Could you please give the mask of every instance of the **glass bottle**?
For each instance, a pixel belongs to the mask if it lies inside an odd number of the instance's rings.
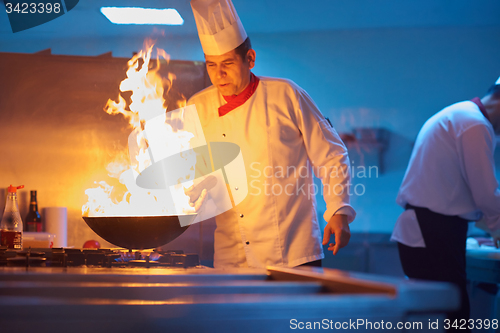
[[[30,202],[29,211],[25,218],[24,223],[24,231],[33,232],[42,232],[42,224],[41,217],[38,211],[37,196],[37,190],[30,191]]]
[[[8,188],[8,194],[5,208],[0,225],[0,245],[12,249],[20,250],[23,248],[22,239],[23,226],[21,217],[19,212],[17,196],[17,189],[23,188],[24,186],[13,187],[11,184]]]

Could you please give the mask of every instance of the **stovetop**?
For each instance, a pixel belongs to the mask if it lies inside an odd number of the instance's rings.
[[[63,248],[33,248],[21,250],[13,250],[0,247],[0,266],[15,267],[103,267],[112,268],[135,267],[152,268],[157,267],[166,268],[170,267],[183,268],[187,268],[196,267],[200,265],[198,254],[186,253],[180,250],[163,251],[159,250],[134,251],[123,249],[85,249]]]

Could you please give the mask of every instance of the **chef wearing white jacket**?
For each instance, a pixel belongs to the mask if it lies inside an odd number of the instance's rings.
[[[495,173],[494,153],[495,147],[495,133],[500,133],[500,77],[484,97],[456,103],[445,108],[427,120],[418,134],[409,164],[396,200],[405,210],[397,220],[391,239],[397,241],[402,266],[406,275],[411,278],[450,282],[459,287],[462,305],[457,312],[450,314],[451,325],[456,320],[469,320],[469,303],[466,287],[466,242],[468,221],[478,221],[480,226],[489,231],[496,243],[500,240],[500,189]]]
[[[322,246],[328,243],[331,235],[335,234],[335,244],[330,243],[329,248],[334,254],[348,243],[350,236],[349,224],[355,218],[355,212],[349,204],[350,181],[349,162],[346,148],[336,132],[305,91],[290,80],[255,76],[251,71],[254,66],[256,54],[230,0],[193,0],[191,3],[205,57],[207,70],[213,85],[193,96],[187,103],[195,105],[207,142],[232,142],[240,147],[246,173],[248,195],[231,209],[216,217],[214,267],[264,267],[268,265],[292,267],[304,264],[319,265],[324,257]],[[313,171],[323,182],[322,192],[328,207],[323,216],[327,222],[322,242],[316,209],[315,194],[318,190],[313,181]],[[198,208],[206,196],[192,198]],[[238,187],[228,183],[231,192],[237,195]]]

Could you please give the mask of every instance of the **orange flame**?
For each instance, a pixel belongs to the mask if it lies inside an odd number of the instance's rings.
[[[170,56],[163,50],[156,48],[156,60],[152,61],[152,56],[154,41],[146,39],[143,50],[133,56],[128,62],[127,76],[120,84],[120,92],[131,92],[130,103],[120,94],[117,102],[109,99],[104,109],[110,115],[122,114],[129,123],[133,133],[129,136],[129,154],[120,154],[106,168],[110,177],[118,179],[122,190],[103,181],[95,182],[99,187],[87,189],[88,202],[82,207],[82,215],[87,216],[135,216],[166,215],[172,212],[172,207],[165,203],[169,201],[168,195],[165,191],[141,188],[135,183],[136,176],[152,164],[148,149],[149,145],[144,132],[146,121],[157,115],[166,113],[166,102],[163,96],[169,92],[177,76],[169,72],[167,78],[162,78],[158,73],[161,63],[160,57],[169,62]],[[193,134],[187,132],[173,129],[170,125],[164,123],[170,144],[168,149],[178,153],[189,147],[189,141]],[[187,195],[181,209],[186,213],[192,213]],[[176,106],[181,107],[186,106],[186,101],[183,95],[181,100],[176,102]],[[183,179],[179,179],[179,183],[194,178],[194,174],[187,174]],[[192,161],[193,157],[180,154]]]

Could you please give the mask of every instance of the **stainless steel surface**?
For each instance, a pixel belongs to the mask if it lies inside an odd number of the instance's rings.
[[[3,329],[21,332],[107,332],[278,332],[290,330],[290,320],[313,321],[351,322],[359,319],[397,323],[418,318],[426,326],[429,319],[444,319],[444,312],[458,306],[457,292],[447,284],[410,282],[406,280],[363,274],[355,274],[329,269],[289,269],[270,267],[266,270],[246,269],[220,270],[200,266],[196,268],[148,268],[36,267],[32,268],[12,267],[0,267],[0,320]]]

